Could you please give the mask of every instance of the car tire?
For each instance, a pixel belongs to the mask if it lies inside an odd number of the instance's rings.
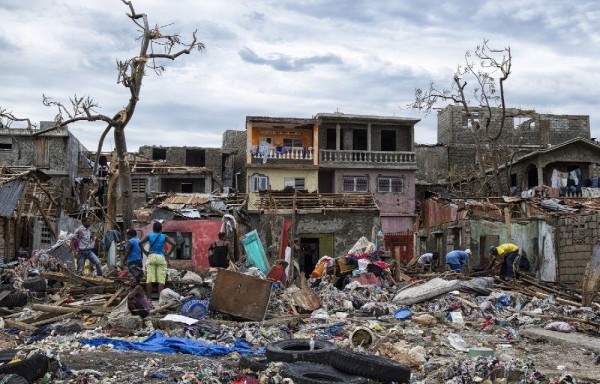
[[[318,362],[324,364],[328,363],[331,352],[337,349],[337,346],[331,342],[319,340],[314,340],[314,349],[310,351],[310,339],[290,339],[288,340],[283,340],[269,344],[266,348],[266,356],[268,361],[280,361],[289,363],[299,361]]]
[[[22,307],[27,304],[28,300],[27,294],[22,292],[15,292],[10,294],[0,301],[0,307],[9,307],[7,308]]]
[[[410,383],[411,369],[390,359],[378,356],[356,353],[348,350],[338,349],[331,354],[330,363],[332,366],[340,371],[350,374],[384,382],[406,383]]]
[[[266,357],[262,355],[241,355],[239,362],[239,369],[248,369],[254,372],[262,372],[268,368],[269,363]]]
[[[350,375],[339,371],[330,366],[307,362],[297,362],[295,363],[289,363],[284,366],[282,370],[283,375],[293,380],[295,384],[330,384],[335,383],[358,384],[366,384],[369,382],[366,378]]]

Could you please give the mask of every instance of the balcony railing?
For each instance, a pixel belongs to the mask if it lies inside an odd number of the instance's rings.
[[[405,165],[415,163],[415,152],[399,152],[377,151],[342,150],[325,150],[321,149],[319,161],[321,165],[325,163],[362,163],[388,165]]]
[[[313,153],[314,151],[313,147],[268,147],[264,148],[254,147],[250,149],[252,159],[258,159],[267,160],[276,159],[299,160],[313,160]]]

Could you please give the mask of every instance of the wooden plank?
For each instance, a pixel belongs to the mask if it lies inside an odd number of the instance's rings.
[[[37,311],[53,313],[61,314],[72,313],[78,311],[78,309],[63,307],[52,305],[36,304],[32,304],[30,308],[36,311]]]
[[[30,324],[33,326],[39,326],[53,323],[64,319],[71,318],[81,311],[77,310],[72,312],[63,314],[62,315],[43,320]]]
[[[104,303],[103,308],[106,308],[110,306],[121,294],[124,290],[125,288],[123,287],[118,290]]]
[[[5,325],[10,328],[16,328],[21,330],[34,332],[37,331],[37,327],[33,325],[10,319],[5,318],[4,321]]]

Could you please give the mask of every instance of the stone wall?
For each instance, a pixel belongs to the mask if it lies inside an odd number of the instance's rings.
[[[512,117],[506,118],[504,128],[501,135],[501,141],[506,144],[517,145],[523,145],[558,144],[577,137],[590,138],[590,128],[589,115],[569,115],[533,114],[532,116]],[[438,112],[438,144],[474,144],[475,142],[473,134],[467,124],[463,108],[459,106],[449,106]],[[501,126],[501,110],[495,107],[492,111],[491,122],[489,128],[489,132],[498,132]],[[477,117],[483,126],[488,115],[485,109],[473,108],[471,110]],[[517,113],[517,109],[507,109],[507,115],[513,115]]]
[[[591,260],[594,243],[594,239],[598,239],[600,235],[600,228],[598,224],[600,218],[600,214],[596,213],[595,214],[575,215],[558,219],[558,259],[559,281],[566,283],[582,283],[587,263]]]
[[[223,140],[222,145],[223,149],[234,150],[235,152],[233,162],[234,181],[233,186],[236,187],[238,192],[246,192],[246,159],[247,137],[246,131],[227,130],[223,134]]]

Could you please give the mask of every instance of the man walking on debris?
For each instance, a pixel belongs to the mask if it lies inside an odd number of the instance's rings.
[[[499,259],[500,267],[500,277],[516,277],[516,273],[521,270],[528,271],[530,267],[529,263],[526,257],[522,254],[522,250],[516,245],[510,243],[506,243],[496,247],[492,245],[489,249],[489,254],[491,258],[490,266],[486,269],[493,270],[496,260]]]
[[[77,275],[82,275],[85,262],[87,259],[95,265],[97,276],[102,277],[103,273],[101,263],[99,259],[93,251],[95,244],[95,239],[91,237],[91,233],[89,229],[90,223],[88,218],[84,217],[82,220],[82,225],[75,232],[75,237],[71,243],[72,247],[77,253]]]
[[[154,222],[153,227],[153,233],[143,237],[139,242],[139,246],[148,257],[146,264],[147,279],[146,284],[147,291],[149,298],[152,292],[152,283],[158,283],[158,294],[160,295],[165,286],[168,264],[167,260],[176,248],[176,243],[169,237],[162,233],[162,224],[159,222]],[[150,252],[144,250],[143,246],[146,242],[150,242]],[[172,245],[165,256],[165,243]]]
[[[468,262],[471,255],[471,250],[469,249],[464,250],[466,251],[456,250],[449,252],[446,256],[446,263],[451,270],[461,272],[459,273],[464,273],[464,267]]]

